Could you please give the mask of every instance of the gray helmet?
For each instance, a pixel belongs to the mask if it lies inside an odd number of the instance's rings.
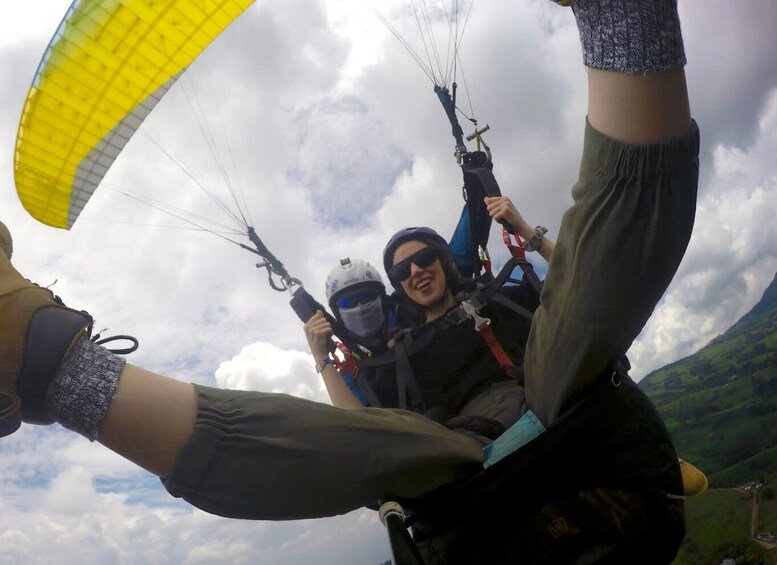
[[[349,257],[341,260],[339,265],[330,272],[326,280],[326,295],[329,305],[333,312],[336,312],[335,304],[337,299],[345,290],[352,289],[357,286],[373,287],[382,294],[385,293],[386,288],[379,272],[376,268],[366,261],[358,259],[351,261]]]
[[[383,252],[383,258],[384,268],[387,273],[392,266],[394,253],[399,246],[406,241],[414,240],[418,240],[429,243],[434,242],[447,249],[447,241],[434,230],[428,227],[409,227],[398,231],[392,236],[386,245]]]

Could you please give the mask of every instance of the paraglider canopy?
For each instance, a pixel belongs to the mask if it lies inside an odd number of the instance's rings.
[[[23,206],[35,219],[53,227],[70,229],[114,161],[140,125],[176,80],[218,35],[252,4],[254,0],[169,0],[163,3],[144,0],[74,0],[54,35],[40,63],[25,102],[18,131],[14,161],[16,189]]]

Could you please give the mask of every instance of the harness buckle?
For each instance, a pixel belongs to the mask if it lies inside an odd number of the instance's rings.
[[[478,252],[479,258],[482,263],[490,262],[490,256],[487,248],[481,244],[479,244],[478,247]]]
[[[480,332],[482,328],[491,324],[491,320],[489,318],[483,317],[479,315],[477,309],[468,301],[463,301],[460,305],[469,318],[473,320],[475,324],[475,329]]]

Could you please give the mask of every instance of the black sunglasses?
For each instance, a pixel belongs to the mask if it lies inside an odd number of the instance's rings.
[[[429,246],[423,248],[406,258],[396,264],[389,269],[387,274],[392,281],[398,282],[402,282],[410,277],[412,263],[423,269],[429,267],[439,258],[437,250],[433,247]]]

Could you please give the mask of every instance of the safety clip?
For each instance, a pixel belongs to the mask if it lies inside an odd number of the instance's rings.
[[[488,318],[480,316],[475,306],[468,301],[463,301],[460,305],[466,314],[474,321],[476,330],[480,331],[483,326],[487,326],[491,324],[491,320]]]

